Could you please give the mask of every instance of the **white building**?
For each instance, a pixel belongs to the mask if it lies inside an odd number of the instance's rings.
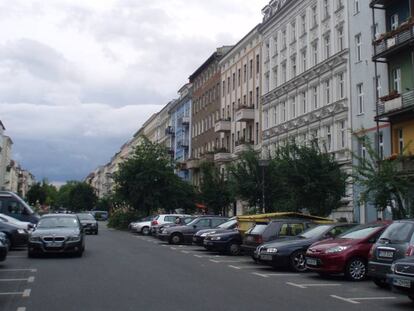
[[[263,150],[264,156],[270,154],[281,144],[293,139],[300,143],[306,143],[312,140],[317,141],[320,147],[333,154],[338,162],[349,172],[351,163],[350,98],[348,23],[347,1],[315,0],[306,1],[292,0],[273,0],[263,10],[264,17],[261,29],[263,38],[262,63]],[[332,215],[335,218],[344,217],[353,221],[352,187],[349,187],[341,208]]]

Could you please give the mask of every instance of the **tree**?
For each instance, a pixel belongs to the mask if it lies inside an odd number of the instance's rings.
[[[69,192],[69,205],[68,209],[74,212],[86,211],[94,209],[97,201],[97,197],[95,193],[93,188],[88,184],[83,182],[78,182],[73,186]]]
[[[132,157],[126,161],[120,164],[118,172],[114,176],[114,180],[116,184],[116,194],[134,209],[148,215],[160,209],[171,211],[179,207],[188,207],[190,201],[194,196],[194,192],[192,186],[187,184],[174,174],[174,167],[170,157],[163,146],[151,142],[147,139],[143,138],[142,142],[137,146]]]
[[[34,206],[38,203],[42,205],[46,203],[47,194],[45,190],[42,186],[40,182],[33,184],[28,191],[26,195],[27,200],[30,205]]]
[[[353,175],[355,182],[362,186],[363,191],[361,192],[360,201],[365,202],[369,201],[373,203],[378,211],[384,211],[389,205],[392,209],[393,219],[401,219],[407,217],[407,211],[404,207],[404,200],[409,197],[410,191],[413,187],[413,183],[407,177],[400,173],[398,167],[402,157],[397,157],[386,160],[382,160],[372,146],[371,142],[368,137],[363,136],[358,138],[360,144],[364,146],[367,152],[368,157],[362,157],[355,154],[353,156],[358,160],[358,164],[353,167],[355,172]]]
[[[224,215],[225,209],[227,207],[235,200],[233,195],[231,186],[227,176],[211,163],[206,162],[201,165],[201,168],[200,196],[202,201],[207,207],[209,211],[213,211],[215,215],[220,213],[220,214]]]
[[[59,189],[57,197],[57,201],[56,203],[57,207],[62,207],[66,209],[70,209],[71,208],[70,195],[71,190],[80,182],[76,181],[71,180],[73,181],[67,181],[66,184],[62,185]]]

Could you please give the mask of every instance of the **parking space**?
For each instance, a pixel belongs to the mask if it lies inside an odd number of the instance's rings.
[[[387,290],[377,288],[373,282],[369,280],[358,282],[353,282],[347,281],[341,276],[322,277],[314,273],[294,273],[288,270],[277,270],[273,268],[255,263],[249,256],[229,256],[207,251],[202,247],[191,245],[186,245],[172,246],[168,244],[151,237],[144,237],[136,236],[138,238],[161,247],[172,251],[183,256],[190,256],[197,260],[203,261],[203,265],[210,264],[213,268],[219,265],[237,273],[244,273],[250,277],[255,278],[259,278],[266,282],[285,286],[286,291],[310,294],[324,300],[331,300],[333,304],[342,304],[349,305],[350,308],[361,306],[374,307],[376,303],[391,309],[397,307],[402,310],[412,310],[412,305],[406,296],[399,295]]]
[[[36,280],[39,270],[31,266],[31,262],[27,260],[26,251],[22,249],[23,250],[17,250],[10,251],[6,261],[0,264],[0,310],[5,311],[26,311],[26,306],[32,294],[32,287]]]

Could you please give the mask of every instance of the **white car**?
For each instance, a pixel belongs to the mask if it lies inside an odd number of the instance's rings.
[[[178,217],[191,217],[191,215],[181,214],[161,214],[157,216],[151,221],[151,223],[150,230],[152,234],[156,234],[157,230],[165,224],[175,223]]]
[[[17,219],[7,215],[0,213],[0,221],[2,222],[9,223],[19,228],[20,229],[31,230],[34,226],[32,223],[28,222],[21,221]]]
[[[132,222],[129,224],[129,228],[131,232],[138,233],[140,233],[144,235],[148,235],[150,234],[150,230],[151,222],[156,216],[149,216],[145,218],[140,220],[141,221]]]

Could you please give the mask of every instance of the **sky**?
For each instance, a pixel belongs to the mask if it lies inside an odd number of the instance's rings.
[[[158,111],[172,99],[177,97],[177,90],[188,81],[188,77],[220,46],[235,44],[256,25],[262,21],[261,10],[269,0],[43,0],[0,0],[0,118],[13,142],[13,159],[18,161],[22,167],[33,173],[38,181],[46,178],[51,182],[60,183],[70,180],[81,180],[97,167],[106,163],[152,114]]]

